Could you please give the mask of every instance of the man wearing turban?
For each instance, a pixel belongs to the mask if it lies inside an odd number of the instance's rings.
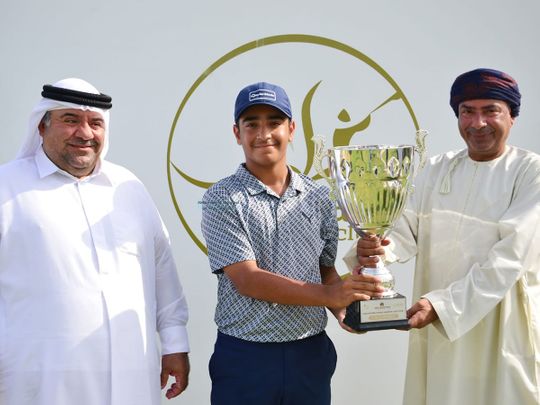
[[[154,405],[160,404],[160,386],[164,388],[170,374],[177,379],[167,391],[169,399],[185,389],[189,370],[186,326],[188,311],[172,254],[167,232],[149,195],[139,180],[128,170],[104,160],[108,145],[108,129],[111,98],[83,80],[70,78],[43,87],[42,98],[31,113],[28,135],[16,159],[0,167],[0,404],[13,405]],[[161,339],[161,359],[158,352],[156,331]]]
[[[416,257],[413,298],[417,301],[407,312],[411,329],[404,400],[405,405],[442,405],[446,404],[477,405],[540,404],[540,158],[538,154],[508,145],[507,140],[513,124],[519,113],[521,96],[516,81],[505,73],[490,69],[476,69],[459,76],[452,85],[450,103],[458,119],[459,131],[467,147],[459,151],[449,152],[433,157],[417,177],[415,190],[403,215],[389,239],[381,241],[374,237],[359,240],[356,253],[360,266],[371,266],[379,260],[378,255],[388,262],[403,262]]]

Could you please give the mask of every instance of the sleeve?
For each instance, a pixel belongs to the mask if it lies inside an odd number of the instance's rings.
[[[388,246],[385,247],[385,256],[384,261],[389,264],[395,262],[404,263],[417,255],[417,244],[418,218],[415,198],[412,195],[407,206],[391,231],[388,236],[391,242]]]
[[[493,246],[484,262],[474,264],[464,277],[454,282],[444,289],[432,291],[424,295],[433,304],[448,338],[453,341],[462,336],[479,323],[505,296],[510,289],[529,271],[537,276],[540,253],[540,170],[538,165],[536,171],[527,175],[530,180],[521,185],[520,191],[516,191],[514,199],[498,223],[498,230],[500,238]]]
[[[240,262],[250,260],[256,260],[255,254],[252,247],[245,224],[242,220],[238,212],[237,202],[233,201],[226,192],[221,192],[211,188],[205,193],[202,203],[202,218],[201,227],[203,235],[207,244],[208,254],[211,269],[213,273],[221,272],[224,267]]]
[[[404,263],[415,257],[419,251],[417,247],[419,235],[419,214],[422,210],[423,201],[430,189],[427,185],[430,177],[430,173],[431,167],[429,163],[419,174],[414,181],[414,185],[407,198],[407,203],[402,213],[386,237],[392,242],[385,248],[385,255],[384,259],[385,263],[390,264],[395,262]]]
[[[334,266],[337,253],[339,231],[338,227],[335,204],[330,199],[328,194],[329,190],[327,188],[321,204],[322,208],[321,237],[325,243],[319,259],[319,266],[332,267]]]
[[[168,233],[160,217],[160,226],[157,233],[154,238],[155,248],[156,284],[157,318],[157,330],[160,336],[162,350],[162,354],[179,353],[184,353],[190,351],[188,336],[186,327],[188,319],[188,308],[187,303],[182,286],[179,279],[170,244]]]

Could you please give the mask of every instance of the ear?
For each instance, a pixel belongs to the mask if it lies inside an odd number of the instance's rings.
[[[43,136],[45,131],[45,125],[43,121],[41,121],[38,126],[38,129],[40,136],[44,137]]]
[[[233,132],[234,134],[238,145],[241,145],[240,130],[238,126],[239,125],[234,124],[233,127]]]
[[[291,119],[289,125],[289,142],[292,142],[293,140],[296,127],[296,125],[295,121]]]

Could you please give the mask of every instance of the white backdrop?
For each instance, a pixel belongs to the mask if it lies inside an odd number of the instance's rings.
[[[190,87],[215,61],[238,47],[255,40],[279,35],[298,34],[323,37],[345,44],[374,60],[399,86],[409,101],[420,126],[430,131],[428,146],[430,155],[463,146],[457,130],[455,117],[448,104],[450,84],[459,73],[478,67],[492,67],[508,72],[517,79],[523,95],[521,114],[514,126],[509,142],[540,153],[540,90],[538,49],[540,4],[535,0],[511,3],[500,0],[437,2],[427,0],[397,1],[346,1],[294,0],[263,3],[236,0],[222,1],[96,1],[85,3],[72,0],[26,1],[2,0],[0,19],[0,119],[2,123],[0,164],[13,158],[25,134],[29,112],[38,99],[43,84],[74,76],[86,79],[113,98],[109,160],[125,165],[139,176],[151,192],[170,231],[180,275],[190,303],[191,371],[190,387],[180,398],[162,403],[208,404],[210,384],[206,368],[216,334],[213,319],[216,285],[204,255],[181,224],[173,202],[172,190],[194,234],[198,234],[199,199],[204,189],[185,185],[173,172],[171,190],[167,178],[167,146],[171,138],[171,161],[199,180],[211,182],[232,172],[243,157],[240,148],[235,144],[231,129],[234,98],[239,88],[254,81],[267,80],[281,84],[289,91],[297,119],[307,91],[319,80],[323,80],[312,103],[311,116],[316,131],[330,135],[335,128],[348,126],[332,121],[344,107],[355,124],[388,95],[388,84],[368,66],[341,53],[307,44],[265,46],[239,56],[208,75],[190,98],[172,131],[175,116]],[[338,349],[338,367],[333,380],[333,404],[363,403],[392,405],[401,403],[406,357],[407,333],[394,331],[373,332],[360,336],[346,334],[330,319],[328,330]],[[414,127],[402,104],[395,103],[383,109],[370,128],[379,128],[378,134],[397,138],[373,138],[380,143],[412,143]],[[412,265],[393,266],[398,290],[411,298]],[[290,157],[294,165],[303,168],[306,158],[303,128],[300,124]],[[360,144],[365,139],[356,137],[352,140]]]

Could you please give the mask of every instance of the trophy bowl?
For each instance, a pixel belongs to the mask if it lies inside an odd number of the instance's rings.
[[[382,238],[388,235],[394,224],[401,214],[406,202],[412,183],[414,167],[413,163],[416,147],[409,145],[392,146],[380,145],[369,145],[367,146],[345,146],[333,148],[328,151],[330,176],[334,181],[334,190],[337,202],[344,218],[359,236],[374,234]],[[385,266],[379,266],[375,268],[364,268],[363,273],[375,275],[380,278],[385,289],[382,297],[391,297],[396,295],[393,289],[394,279],[390,271]]]

